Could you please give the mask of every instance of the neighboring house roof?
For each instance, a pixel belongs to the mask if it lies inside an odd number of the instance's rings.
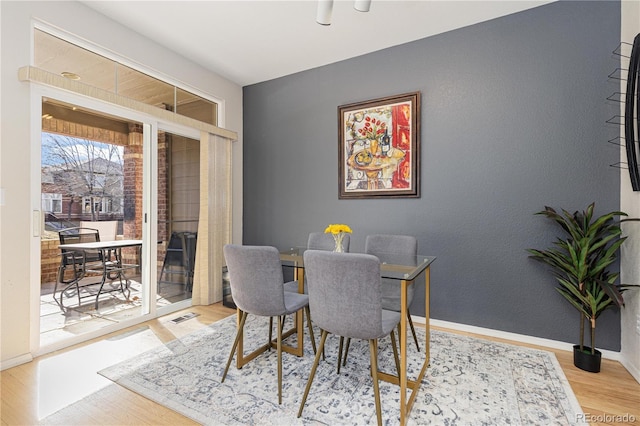
[[[114,197],[121,197],[124,195],[123,184],[123,168],[122,164],[101,158],[99,158],[85,162],[73,167],[55,166],[48,166],[42,167],[42,180],[43,192],[51,193],[54,192],[69,195],[83,196],[96,195]]]
[[[77,167],[76,166],[75,170],[93,171],[93,173],[100,174],[118,175],[121,176],[123,175],[123,168],[121,164],[116,162],[110,161],[106,159],[102,158],[96,158],[96,159],[82,163]]]

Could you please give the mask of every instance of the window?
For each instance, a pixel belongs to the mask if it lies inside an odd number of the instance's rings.
[[[214,102],[149,75],[42,31],[36,29],[34,33],[35,37],[34,54],[34,66],[46,71],[73,79],[97,88],[104,90],[191,118],[217,127],[218,104]]]
[[[83,197],[83,209],[84,213],[89,214],[93,212],[96,213],[118,213],[122,211],[122,206],[113,199],[109,197]],[[93,210],[91,209],[93,204]]]
[[[62,194],[52,193],[41,193],[41,200],[42,210],[47,213],[62,213]]]

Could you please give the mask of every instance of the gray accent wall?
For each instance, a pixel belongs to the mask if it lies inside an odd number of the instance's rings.
[[[606,142],[618,135],[619,128],[605,123],[619,111],[619,104],[605,100],[620,86],[607,76],[620,65],[612,51],[620,44],[620,2],[567,2],[563,1],[270,81],[244,87],[244,211],[243,226],[244,244],[268,244],[281,248],[306,244],[308,232],[321,231],[330,223],[346,223],[352,228],[351,251],[363,249],[366,234],[391,233],[416,235],[420,254],[438,256],[431,269],[431,318],[572,343],[578,342],[579,327],[578,314],[555,290],[555,281],[543,265],[529,259],[525,249],[549,247],[559,230],[534,213],[548,206],[580,211],[595,200],[597,214],[620,209],[620,169],[609,166],[619,160],[619,147]],[[416,91],[421,92],[421,198],[338,200],[338,105]],[[597,331],[597,348],[620,350],[620,318],[616,309],[602,314]],[[411,310],[414,315],[425,315],[422,285]],[[343,40],[347,43],[363,43],[376,33],[364,32],[361,40]]]

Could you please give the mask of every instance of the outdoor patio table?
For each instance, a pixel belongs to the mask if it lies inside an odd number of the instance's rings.
[[[125,264],[122,259],[122,249],[126,247],[142,247],[142,240],[129,239],[131,240],[120,240],[62,244],[58,247],[63,251],[73,251],[85,253],[92,252],[100,252],[102,261],[99,266],[86,270],[61,292],[60,304],[62,307],[62,293],[69,287],[84,278],[87,272],[96,272],[102,274],[101,281],[96,283],[91,283],[87,285],[100,285],[95,302],[95,308],[98,309],[99,298],[102,293],[120,290],[124,293],[124,289],[111,289],[103,292],[105,284],[107,280],[124,279],[128,289],[128,282],[125,272],[128,269],[138,268],[139,264]],[[113,252],[113,257],[108,255]]]

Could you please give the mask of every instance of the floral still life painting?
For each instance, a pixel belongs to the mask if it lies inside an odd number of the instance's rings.
[[[419,137],[420,93],[417,92],[352,104],[339,106],[339,198],[402,197],[419,198]]]

